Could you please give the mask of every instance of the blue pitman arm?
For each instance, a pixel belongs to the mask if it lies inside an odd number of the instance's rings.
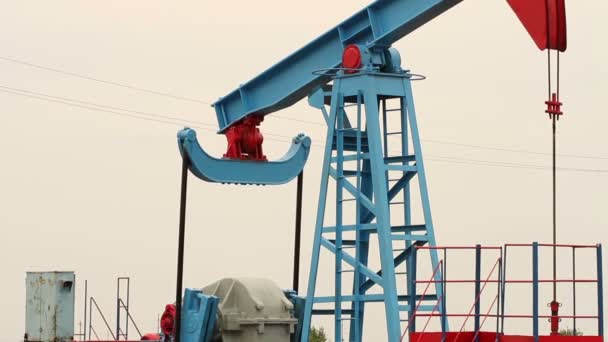
[[[331,77],[312,73],[317,70],[340,67],[343,50],[347,45],[354,44],[365,46],[371,49],[387,47],[462,1],[463,0],[377,0],[364,9],[294,53],[261,74],[219,100],[214,104],[221,133],[229,127],[250,114],[266,115],[290,106],[307,96],[314,89],[329,82]]]

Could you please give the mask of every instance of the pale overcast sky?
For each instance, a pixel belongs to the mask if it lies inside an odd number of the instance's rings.
[[[156,330],[156,317],[174,296],[180,161],[174,136],[183,122],[165,119],[178,125],[139,119],[75,106],[17,95],[26,91],[54,96],[205,123],[210,130],[198,130],[206,149],[220,156],[226,146],[223,136],[214,136],[215,114],[207,103],[225,94],[366,5],[370,1],[178,1],[4,1],[0,15],[0,56],[100,79],[202,101],[181,100],[79,78],[0,59],[0,142],[2,161],[0,184],[0,226],[3,230],[0,257],[3,273],[0,342],[13,342],[23,338],[26,270],[74,270],[78,278],[76,329],[82,318],[82,280],[89,279],[89,290],[114,322],[115,276],[131,276],[133,316],[144,331]],[[504,0],[468,0],[394,45],[401,50],[405,67],[429,77],[414,86],[436,230],[439,244],[501,244],[507,242],[550,241],[551,218],[550,123],[543,111],[546,94],[546,54],[539,52]],[[608,92],[607,1],[598,0],[569,0],[568,5],[569,50],[562,58],[562,94],[566,116],[559,122],[559,190],[559,241],[576,243],[606,243],[608,176],[606,96]],[[283,287],[290,287],[295,184],[280,187],[248,188],[207,184],[193,180],[190,187],[185,286],[199,287],[233,275],[269,277]],[[264,146],[270,158],[281,156],[289,146],[273,135],[292,136],[303,131],[312,137],[315,145],[306,169],[303,245],[303,283],[307,279],[319,182],[323,125],[269,117],[261,128],[268,138]],[[320,123],[322,115],[303,102],[279,114],[283,117]],[[382,318],[372,316],[366,337],[382,340]],[[595,307],[589,299],[578,311],[594,314]],[[325,258],[324,276],[329,277],[333,260]],[[528,321],[513,328],[529,334]],[[569,270],[570,262],[565,253],[561,269]],[[593,335],[593,323],[582,328]],[[593,277],[593,269],[580,271]],[[460,270],[452,264],[452,275]],[[319,321],[329,328],[331,321]]]

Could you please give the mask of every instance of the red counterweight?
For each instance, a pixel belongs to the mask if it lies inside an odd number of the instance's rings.
[[[264,118],[263,116],[251,115],[229,128],[225,133],[228,143],[228,147],[224,157],[230,159],[248,160],[261,161],[267,161],[266,157],[263,153],[262,146],[264,139],[259,127]]]

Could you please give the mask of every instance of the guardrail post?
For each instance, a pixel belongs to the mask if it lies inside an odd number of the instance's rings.
[[[474,330],[476,334],[475,342],[479,342],[479,334],[478,334],[480,327],[480,307],[481,297],[480,299],[481,291],[481,249],[481,245],[477,244],[475,250],[475,297],[474,295],[475,305]]]
[[[417,256],[418,248],[414,244],[411,256],[409,260],[408,270],[407,270],[409,278],[408,288],[409,302],[409,308],[408,321],[409,329],[408,333],[416,332],[416,317],[415,319],[416,312],[416,308],[417,300],[416,296],[417,292],[417,277],[416,272]]]
[[[502,305],[500,309],[501,314],[500,315],[500,323],[501,327],[500,330],[501,334],[504,334],[505,312],[505,308],[506,304],[505,300],[506,296],[506,287],[507,281],[506,283],[507,276],[506,272],[507,268],[507,256],[508,246],[506,243],[504,246],[503,262],[502,260],[503,266],[502,270],[501,289],[501,303]]]
[[[503,279],[502,280],[503,268],[503,251],[501,247],[501,251],[499,259],[499,269],[497,287],[497,297],[498,304],[496,308],[496,341],[500,341],[500,334],[499,336],[500,328],[500,312],[502,303],[501,296],[502,285]]]
[[[597,253],[597,288],[598,294],[597,292],[598,304],[598,335],[604,337],[604,321],[603,316],[604,312],[603,299],[603,273],[602,250],[602,245],[598,244],[596,249]]]
[[[539,299],[538,264],[538,242],[534,242],[532,245],[532,254],[533,270],[532,274],[533,278],[532,289],[533,287],[533,298],[532,302],[533,308],[533,331],[534,341],[537,342],[539,341],[539,309],[538,305],[539,303]]]
[[[446,293],[447,289],[446,276],[446,270],[447,272],[445,261],[445,252],[444,254],[444,258],[441,262],[441,278],[442,282],[441,286],[442,290],[441,297],[441,318],[442,342],[447,341],[448,323],[447,316]]]

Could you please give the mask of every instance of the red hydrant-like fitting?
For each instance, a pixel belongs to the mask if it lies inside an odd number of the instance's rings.
[[[553,93],[551,99],[545,102],[547,106],[547,108],[546,113],[549,114],[550,118],[553,118],[553,115],[557,115],[558,118],[564,113],[561,111],[561,107],[563,103],[559,101],[559,100],[556,93]]]
[[[561,319],[559,317],[559,308],[561,304],[560,303],[556,301],[552,301],[550,304],[551,312],[551,316],[550,320],[551,326],[551,336],[558,336],[559,334],[559,323]]]
[[[161,321],[160,323],[161,329],[164,335],[169,336],[173,335],[176,316],[177,311],[176,310],[176,306],[173,304],[167,304],[164,312],[161,317]]]
[[[262,146],[264,138],[258,127],[264,119],[264,116],[251,115],[229,128],[225,133],[228,143],[227,151],[224,155],[225,158],[232,159],[246,160],[263,161],[267,161],[266,157],[263,153]]]

